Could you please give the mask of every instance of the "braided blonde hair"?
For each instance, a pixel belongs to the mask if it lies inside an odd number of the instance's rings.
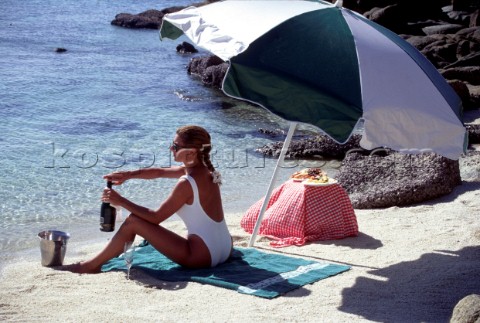
[[[197,148],[199,152],[199,161],[203,163],[210,171],[212,175],[213,181],[216,183],[221,184],[221,177],[220,172],[216,171],[210,159],[210,153],[212,149],[211,141],[211,137],[207,130],[199,126],[193,125],[186,125],[178,128],[176,132],[178,136],[180,136],[182,140],[187,146],[186,148]]]

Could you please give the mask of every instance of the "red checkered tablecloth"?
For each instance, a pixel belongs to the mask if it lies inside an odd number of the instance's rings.
[[[263,235],[273,239],[270,245],[274,247],[283,247],[293,245],[303,245],[307,242],[311,241],[340,239],[350,236],[358,236],[358,226],[355,214],[349,198],[345,190],[338,183],[327,186],[306,186],[301,183],[289,180],[273,191],[261,224],[259,230],[259,235]],[[241,226],[247,232],[252,233],[264,199],[261,199],[250,207],[241,219]]]

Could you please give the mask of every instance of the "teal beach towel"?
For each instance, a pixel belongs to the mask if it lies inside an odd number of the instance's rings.
[[[291,257],[279,254],[266,253],[253,248],[234,248],[232,255],[228,261],[213,268],[195,269],[185,268],[173,262],[160,253],[148,244],[146,246],[138,247],[136,249],[132,268],[140,269],[159,280],[168,281],[189,281],[212,285],[234,290],[241,293],[267,298],[273,298],[303,286],[337,274],[349,270],[350,266],[314,261]],[[114,270],[127,270],[123,257],[119,256],[104,264],[102,268],[103,272]]]

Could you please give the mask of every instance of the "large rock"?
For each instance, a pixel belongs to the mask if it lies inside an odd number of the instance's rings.
[[[223,81],[224,77],[229,66],[228,63],[220,63],[222,64],[211,66],[209,66],[202,75],[202,82],[203,84],[217,88],[221,88]]]
[[[359,143],[361,135],[357,134],[353,134],[345,144],[339,144],[326,135],[322,135],[295,140],[292,140],[286,154],[286,158],[297,159],[310,159],[315,158],[338,159],[343,159],[349,150],[360,148]],[[266,156],[275,157],[279,157],[283,145],[283,141],[270,143],[255,150]]]
[[[469,90],[470,97],[470,101],[474,107],[480,107],[480,85],[475,85],[467,84],[467,86]],[[478,111],[479,109],[477,108],[476,110]]]
[[[457,80],[450,80],[448,82],[463,102],[463,105],[465,109],[469,109],[470,107],[475,108],[477,107],[475,105],[471,103],[471,97],[468,86],[464,82]]]
[[[463,67],[455,67],[447,69],[442,72],[442,75],[446,78],[454,80],[461,80],[467,83],[474,85],[480,85],[480,66],[467,66]],[[480,53],[479,56],[478,54],[480,64]]]
[[[193,45],[187,42],[182,42],[181,44],[177,45],[176,49],[178,53],[184,54],[188,54],[197,53],[198,51]]]
[[[216,56],[203,56],[199,57],[195,57],[191,59],[187,67],[187,73],[199,76],[203,84],[209,86],[217,88],[221,88],[222,82],[228,68],[228,64]]]
[[[129,28],[142,29],[140,28],[149,29],[158,29],[161,25],[163,17],[165,14],[178,11],[186,8],[182,6],[175,6],[177,7],[172,7],[161,10],[152,9],[138,14],[122,13],[116,15],[114,20],[111,21],[111,24],[114,25]]]
[[[457,303],[453,311],[450,323],[480,323],[480,295],[476,294],[472,294],[465,297]]]
[[[206,69],[212,66],[214,66],[219,65],[224,63],[224,61],[218,57],[213,55],[208,55],[210,56],[201,56],[192,58],[189,63],[187,67],[187,70],[189,74],[198,75],[202,76],[204,72],[205,74]]]
[[[441,23],[443,24],[431,25],[433,26],[428,26],[422,29],[423,31],[426,35],[441,34],[454,34],[464,28],[464,26],[457,24],[445,24]]]
[[[468,138],[469,144],[479,144],[480,142],[480,124],[468,124],[470,125],[466,125],[466,127],[468,134]]]
[[[397,4],[393,4],[382,8],[375,7],[368,11],[364,13],[364,16],[370,20],[375,22],[383,26],[392,30],[401,31],[399,30],[404,30],[406,22],[403,18],[404,13],[402,7]]]
[[[116,15],[114,20],[111,21],[111,24],[123,27],[130,28],[138,29],[142,28],[151,29],[158,29],[161,25],[164,15],[170,13],[177,12],[187,7],[185,6],[173,6],[161,10],[151,9],[138,14],[122,13]],[[192,6],[199,7],[211,3],[219,1],[220,0],[204,0],[206,1],[191,4],[188,6]]]
[[[351,152],[346,156],[336,177],[339,182],[349,194],[353,207],[358,209],[375,208],[382,208],[394,206],[405,206],[436,198],[448,194],[457,186],[461,184],[459,162],[431,153],[425,153],[417,155],[407,155],[380,149],[379,153],[361,152]]]

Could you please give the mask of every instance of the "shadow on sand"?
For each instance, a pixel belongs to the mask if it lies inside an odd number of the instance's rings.
[[[361,316],[369,320],[383,322],[448,322],[455,306],[462,298],[470,294],[480,294],[480,246],[470,246],[457,251],[440,250],[422,255],[418,260],[399,263],[382,269],[375,269],[367,272],[379,278],[359,277],[353,287],[342,290],[343,300],[339,310]],[[466,192],[480,189],[480,182],[464,182],[450,194],[431,201],[425,201],[422,205],[434,205],[440,203],[448,203],[460,198]],[[374,239],[367,239],[366,244],[372,243]]]
[[[382,247],[383,243],[379,240],[374,238],[371,236],[361,232],[359,232],[357,237],[348,237],[343,239],[335,240],[330,240],[309,242],[308,244],[319,245],[334,245],[348,247],[352,249],[369,249],[374,250]],[[266,248],[261,246],[256,246],[256,248],[285,255],[289,255],[297,257],[305,257],[312,260],[316,260],[323,261],[357,267],[361,267],[369,269],[378,269],[378,268],[366,265],[356,263],[341,261],[337,259],[332,259],[321,256],[317,256],[310,254],[306,255],[301,252],[297,252],[291,250],[279,249]]]
[[[464,247],[458,251],[446,251],[440,250],[433,253],[424,254],[419,260],[398,263],[383,269],[372,270],[368,273],[379,278],[358,277],[353,287],[342,290],[343,300],[339,310],[361,316],[369,320],[383,322],[448,322],[455,306],[459,300],[470,294],[480,293],[480,246]]]
[[[470,191],[476,191],[480,190],[480,182],[478,181],[462,181],[462,184],[454,188],[452,192],[451,193],[441,197],[421,203],[417,204],[420,205],[435,205],[441,203],[449,203],[454,201],[458,198],[462,196],[464,194]]]

